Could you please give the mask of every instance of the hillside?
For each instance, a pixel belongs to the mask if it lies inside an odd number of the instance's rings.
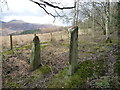
[[[40,24],[28,23],[21,20],[12,20],[8,22],[6,22],[0,21],[0,22],[2,25],[2,30],[3,34],[1,35],[8,35],[12,33],[17,34],[15,33],[20,34],[22,30],[24,33],[24,31],[33,30],[40,29],[44,29],[43,32],[42,30],[43,34],[45,29],[45,33],[46,32],[50,32],[51,30],[49,29],[55,29],[51,31],[55,31],[57,29],[62,28],[60,26],[56,26],[51,24]]]
[[[13,20],[11,21],[3,23],[2,21],[2,27],[3,29],[6,28],[17,31],[20,30],[32,30],[40,28],[44,28],[53,27],[53,25],[49,24],[40,24],[28,23],[21,20]]]

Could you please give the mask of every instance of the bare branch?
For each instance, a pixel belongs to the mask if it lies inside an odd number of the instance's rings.
[[[57,15],[55,15],[51,13],[46,10],[46,5],[56,9],[61,9],[59,10],[70,9],[75,8],[77,6],[71,7],[62,7],[56,6],[52,4],[51,3],[53,2],[50,3],[43,0],[40,0],[41,3],[37,2],[33,0],[29,0],[32,2],[38,5],[40,6],[38,7],[41,7],[47,14],[52,16],[53,18],[54,16],[54,21],[56,17],[64,17],[66,15],[61,15],[56,11],[58,10],[55,10],[55,11]]]
[[[47,14],[53,16],[54,18],[58,16],[53,15],[53,14],[48,12],[45,8],[40,5],[39,5]]]
[[[55,8],[63,10],[64,9],[72,9],[76,7],[75,5],[72,7],[62,7],[56,6],[47,2],[43,0],[40,0],[40,1],[49,6]]]
[[[56,14],[60,17],[65,17],[65,15],[61,15],[58,13],[56,9],[55,10]]]
[[[41,3],[35,2],[37,1],[29,0],[31,1],[38,5],[49,15],[53,16],[55,18],[56,17],[58,16],[56,16],[51,13],[50,13],[45,9],[46,5]],[[43,6],[44,6],[44,7],[43,8]]]
[[[54,4],[61,4],[61,2],[53,2],[50,0],[48,1]]]
[[[56,8],[61,10],[63,10],[63,9],[72,9],[75,8],[76,6],[73,6],[73,7],[59,7],[59,6],[55,6],[55,5],[51,4],[50,3],[43,0],[40,0],[42,3],[38,3],[39,2],[33,1],[33,0],[29,0],[39,5],[44,5],[45,8],[47,4],[49,6],[54,8]],[[44,4],[43,3],[44,3]]]
[[[41,3],[35,2],[37,1],[29,0],[40,6],[42,5],[42,6],[46,7],[46,5]]]

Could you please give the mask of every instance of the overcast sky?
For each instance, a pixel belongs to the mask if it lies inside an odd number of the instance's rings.
[[[28,0],[6,0],[8,3],[9,10],[7,10],[7,6],[3,5],[2,7],[3,11],[1,15],[0,13],[0,18],[2,21],[6,21],[7,22],[14,19],[20,20],[24,20],[23,21],[32,23],[47,24],[62,25],[64,25],[62,21],[63,20],[57,19],[56,20],[53,24],[54,18],[51,16],[46,14],[43,9],[42,10],[39,6],[32,2]],[[57,2],[65,2],[61,4],[61,8],[62,6],[66,6],[73,5],[71,6],[75,5],[71,2],[68,3],[68,1],[75,1],[73,0],[57,0]],[[50,8],[47,8],[47,10],[53,13],[55,12]]]
[[[1,13],[3,14],[0,14],[0,20],[8,22],[9,21],[15,19],[19,20],[23,20],[23,21],[32,23],[47,24],[62,25],[66,25],[61,21],[63,20],[57,19],[56,20],[53,24],[54,19],[53,17],[46,14],[39,6],[32,2],[28,0],[6,0],[8,3],[9,10],[7,10],[7,6],[4,6],[6,5],[0,3],[1,8],[2,6],[3,12],[0,12]],[[61,7],[64,6],[73,6],[74,4],[74,0],[53,0],[51,1],[61,2]],[[48,7],[47,6],[47,10],[53,13],[54,13],[54,10]],[[83,1],[90,1],[88,0],[80,0]],[[34,1],[38,1],[40,0],[36,0]],[[66,11],[64,12],[68,12],[70,11]],[[3,1],[5,0],[0,0]],[[47,1],[49,0],[45,0]]]

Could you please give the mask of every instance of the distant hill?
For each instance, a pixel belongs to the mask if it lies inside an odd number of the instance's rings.
[[[53,25],[49,24],[40,24],[28,23],[21,20],[13,20],[8,22],[4,22],[0,21],[2,22],[2,26],[3,30],[5,28],[12,30],[18,31],[19,30],[28,30],[41,29],[51,27],[53,27]]]
[[[12,20],[7,23],[27,23],[21,20]]]
[[[2,23],[2,27],[0,27],[0,29],[2,29],[3,34],[1,35],[8,35],[12,33],[15,34],[21,34],[19,33],[24,34],[33,33],[36,32],[31,30],[35,30],[39,30],[38,29],[43,31],[40,33],[55,31],[61,28],[61,26],[57,26],[50,24],[40,24],[28,23],[21,20],[12,20],[8,22],[0,21],[1,25]],[[32,31],[27,31],[30,30]]]
[[[6,22],[4,22],[4,21],[0,21],[1,24]]]

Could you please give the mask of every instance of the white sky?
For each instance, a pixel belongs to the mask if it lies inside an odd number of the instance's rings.
[[[3,5],[2,10],[3,8],[3,12],[0,12],[1,13],[3,14],[0,14],[0,18],[2,21],[6,21],[7,22],[14,19],[20,20],[24,20],[23,21],[32,23],[47,24],[61,25],[65,25],[62,23],[62,20],[58,19],[57,18],[53,24],[54,18],[51,16],[46,14],[43,9],[42,9],[36,4],[28,0],[6,0],[8,3],[9,10],[6,9],[6,6]],[[57,2],[61,2],[62,1],[64,2],[64,6],[65,6],[71,5],[72,1],[71,3],[69,2],[69,4],[65,2],[71,1],[71,0],[57,0]],[[53,12],[53,10],[49,8],[47,8],[48,11]],[[37,1],[39,0],[35,0]],[[54,1],[56,0],[52,0]],[[75,0],[72,0],[73,1]]]

